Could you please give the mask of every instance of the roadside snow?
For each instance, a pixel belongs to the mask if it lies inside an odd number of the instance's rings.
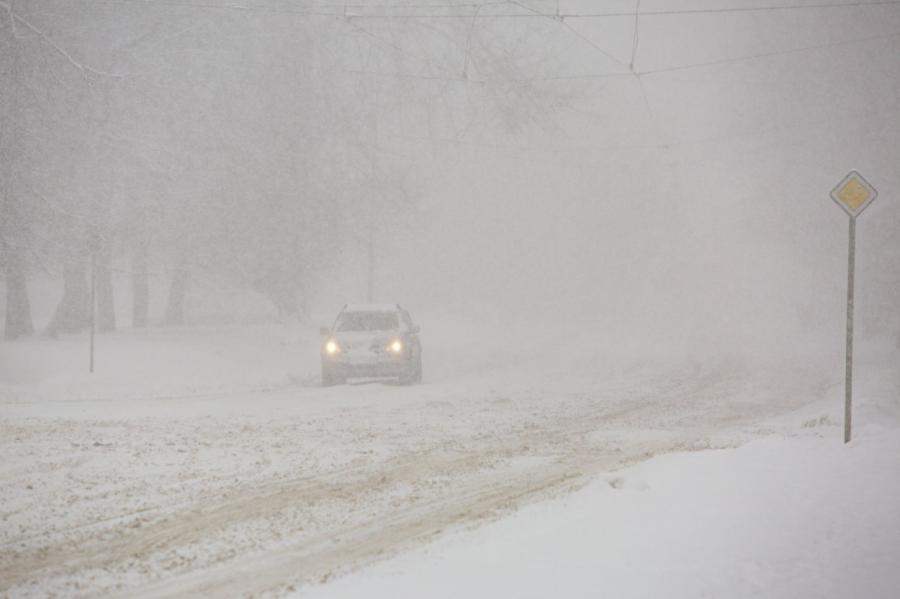
[[[900,594],[900,379],[890,360],[862,362],[856,394],[854,441],[842,445],[842,406],[835,399],[837,389],[830,389],[823,399],[737,431],[724,431],[680,453],[661,454],[636,465],[600,473],[585,487],[573,494],[527,506],[500,520],[475,529],[462,526],[433,543],[323,585],[302,588],[290,595],[295,599],[337,599],[355,597],[620,597],[747,597],[896,599]],[[594,439],[660,441],[672,434],[664,430],[608,430],[595,432]]]
[[[900,587],[900,430],[867,430],[846,449],[832,428],[826,438],[813,434],[799,438],[766,438],[735,449],[663,455],[639,465],[601,477],[578,493],[553,501],[529,506],[499,522],[453,536],[328,585],[307,589],[296,597],[327,599],[350,597],[618,597],[838,597],[897,598]]]
[[[897,472],[900,379],[892,353],[859,360],[857,418],[868,425],[849,449],[839,443],[841,385],[819,364],[659,363],[623,359],[571,338],[553,357],[542,350],[552,339],[533,347],[496,336],[472,352],[470,330],[443,331],[428,325],[426,384],[410,387],[376,383],[318,387],[318,334],[313,328],[271,326],[122,332],[101,338],[98,372],[85,374],[84,338],[35,339],[0,346],[0,539],[0,596],[233,596],[305,592],[315,596],[426,595],[469,592],[477,596],[581,595],[608,588],[614,594],[748,594],[786,579],[832,580],[819,574],[847,551],[847,568],[829,567],[826,575],[875,584],[886,570],[870,555],[898,561],[883,537],[898,528],[890,503],[900,495],[887,473]],[[851,505],[861,525],[851,530],[823,506],[863,489],[865,505]],[[696,453],[700,449],[730,448],[768,436],[783,437],[735,451]],[[657,455],[692,451],[621,471]],[[564,496],[575,488],[583,491],[558,503],[535,503]],[[477,533],[467,530],[512,515]],[[806,596],[821,596],[814,585]]]

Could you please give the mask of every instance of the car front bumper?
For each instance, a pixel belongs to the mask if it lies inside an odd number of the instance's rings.
[[[332,358],[323,356],[323,366],[329,370],[333,375],[349,378],[378,377],[394,377],[409,374],[411,367],[411,361],[407,356],[389,357],[375,357],[362,359]]]

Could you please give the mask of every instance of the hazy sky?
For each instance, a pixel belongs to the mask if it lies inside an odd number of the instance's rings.
[[[289,197],[300,189],[340,204],[344,224],[325,245],[338,259],[324,264],[307,301],[316,311],[365,298],[369,222],[375,222],[376,300],[404,302],[420,312],[597,327],[613,336],[655,344],[762,346],[841,335],[845,295],[847,219],[827,194],[851,167],[859,169],[882,193],[859,221],[859,320],[869,331],[900,328],[896,299],[900,276],[900,203],[900,5],[819,7],[817,2],[774,2],[785,9],[739,10],[747,2],[643,1],[636,21],[633,2],[527,1],[457,7],[423,7],[422,2],[361,2],[349,7],[350,19],[304,13],[343,11],[343,2],[225,4],[90,2],[92,10],[64,20],[64,4],[21,0],[15,7],[40,26],[68,58],[36,39],[27,49],[38,72],[51,62],[81,61],[126,76],[110,85],[112,105],[92,82],[57,130],[72,127],[71,146],[46,143],[65,159],[32,178],[46,195],[67,198],[72,185],[90,202],[100,182],[118,179],[121,198],[140,185],[143,193],[222,196],[252,212],[256,192]],[[56,65],[53,78],[40,79],[56,112],[66,113],[79,75]],[[316,213],[298,236],[331,236],[332,216]],[[102,129],[100,148],[73,142]],[[112,130],[102,116],[107,113],[127,115]],[[114,162],[132,147],[140,148],[132,162]],[[475,17],[425,19],[422,12]],[[161,257],[155,265],[164,272],[172,259]]]
[[[772,338],[774,329],[798,326],[817,332],[842,330],[846,271],[847,218],[827,194],[851,167],[861,170],[883,193],[859,223],[860,317],[866,322],[898,322],[894,305],[872,298],[885,292],[872,271],[887,269],[897,280],[900,209],[890,194],[900,183],[900,7],[642,17],[635,69],[652,73],[641,76],[598,77],[552,82],[566,97],[540,126],[512,134],[489,125],[456,139],[450,125],[421,142],[394,136],[387,124],[383,136],[399,162],[410,164],[419,206],[412,231],[389,232],[380,266],[381,289],[404,289],[421,304],[443,303],[469,310],[483,301],[501,313],[555,315],[596,310],[598,321],[664,337],[698,335],[703,339]],[[627,70],[633,22],[617,19],[572,20],[576,33],[549,20],[546,26],[553,40],[565,40],[567,78]],[[655,73],[651,71],[732,59],[724,63]],[[619,66],[593,44],[627,64]]]

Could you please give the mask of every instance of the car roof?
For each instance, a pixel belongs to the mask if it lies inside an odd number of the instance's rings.
[[[398,304],[347,304],[342,311],[346,312],[396,312],[400,309]]]

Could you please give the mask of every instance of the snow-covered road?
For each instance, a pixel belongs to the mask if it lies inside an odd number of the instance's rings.
[[[582,487],[593,475],[665,452],[733,445],[764,431],[757,424],[832,393],[820,375],[798,372],[796,366],[761,370],[715,365],[610,365],[583,349],[551,361],[534,355],[473,362],[460,346],[433,349],[425,385],[409,387],[374,382],[326,389],[315,386],[313,355],[305,355],[305,371],[255,386],[219,384],[212,390],[173,381],[171,389],[154,393],[116,394],[117,385],[65,386],[80,393],[47,393],[47,385],[20,384],[3,386],[0,432],[0,593],[19,595],[120,593],[128,596],[278,594],[306,583],[318,582],[431,539],[442,531],[493,519],[524,504]],[[122,352],[129,353],[133,340],[121,339]]]

